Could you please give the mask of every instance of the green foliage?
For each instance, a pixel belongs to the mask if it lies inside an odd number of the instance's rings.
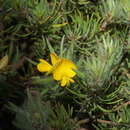
[[[129,15],[130,9],[129,11],[130,4],[128,0],[123,0],[125,1],[121,0],[106,0],[108,1],[102,0],[102,5],[100,7],[101,11],[100,9],[102,17],[104,17],[105,20],[106,18],[106,24],[109,24],[114,22],[123,23],[129,24],[129,17],[130,13]]]
[[[69,107],[68,108],[68,112],[63,105],[58,105],[53,108],[49,102],[45,102],[40,99],[38,95],[39,94],[37,91],[33,91],[32,94],[32,96],[30,92],[28,92],[28,98],[26,102],[25,102],[21,108],[19,108],[16,106],[12,104],[9,105],[9,108],[13,110],[12,111],[16,112],[16,118],[14,122],[15,125],[22,130],[39,130],[43,129],[52,130],[50,129],[65,130],[71,129],[73,130],[75,127],[75,121],[72,119],[71,119],[73,111],[73,109]]]
[[[129,121],[130,123],[129,114],[130,110],[129,106],[126,106],[126,104],[122,104],[124,105],[122,109],[122,106],[118,106],[121,108],[115,113],[116,112],[111,113],[107,116],[109,116],[109,122],[108,120],[106,124],[103,123],[105,120],[97,120],[100,121],[101,124],[100,124],[97,126],[94,127],[98,130],[104,130],[102,129],[111,130],[109,129],[116,130],[120,130],[118,129],[123,130],[129,130],[130,128]],[[104,117],[102,118],[104,119]]]
[[[130,66],[130,34],[129,30],[130,12],[130,0],[124,0],[55,0],[1,0],[0,3],[0,54],[0,90],[1,104],[4,105],[11,101],[9,108],[17,115],[14,122],[15,125],[22,130],[40,130],[44,129],[53,130],[74,130],[80,128],[106,130],[125,130],[130,129],[129,111],[130,89],[130,76],[129,72]],[[39,73],[36,66],[41,58],[42,58],[49,62],[51,52],[55,52],[60,57],[72,60],[77,66],[76,75],[74,79],[75,82],[70,84],[70,86],[63,88],[60,86],[59,82],[55,81],[52,76],[43,73]],[[26,98],[23,103],[20,99],[24,96],[24,91],[26,92]],[[17,102],[24,105],[17,106]]]

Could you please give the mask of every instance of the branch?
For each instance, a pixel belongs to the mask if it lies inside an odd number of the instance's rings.
[[[111,121],[105,120],[97,119],[97,122],[102,123],[113,125],[116,126],[121,124]]]
[[[116,126],[121,124],[115,122],[106,120],[96,119],[97,122],[102,123],[113,125]],[[78,125],[84,124],[89,122],[91,120],[87,118],[88,119],[84,119],[77,122]]]
[[[120,105],[115,109],[116,111],[120,109],[125,106],[130,105],[130,101],[127,102]]]

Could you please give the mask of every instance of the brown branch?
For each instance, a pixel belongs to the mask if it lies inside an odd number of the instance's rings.
[[[107,124],[116,126],[121,124],[115,122],[106,120],[97,119],[94,121],[98,121],[96,122]],[[78,125],[84,124],[89,122],[91,120],[87,118],[88,119],[84,119],[77,122]]]
[[[120,124],[115,122],[106,120],[96,119],[97,122],[102,123],[113,125],[118,126],[116,125],[120,125]],[[129,101],[127,102],[126,102],[118,106],[114,111],[116,111],[120,109],[125,106],[130,105],[130,101]],[[89,122],[91,120],[87,118],[82,120],[81,120],[76,123],[79,125],[84,124]]]
[[[116,111],[120,109],[125,106],[130,105],[130,101],[127,102],[120,105],[115,109]]]
[[[80,120],[76,123],[79,125],[87,123],[91,120],[87,118],[87,119]]]
[[[112,121],[105,120],[97,119],[97,122],[101,123],[108,124],[116,126],[120,124],[117,123]]]

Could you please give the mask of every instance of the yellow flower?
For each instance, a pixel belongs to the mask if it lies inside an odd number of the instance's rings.
[[[52,65],[51,65],[46,61],[43,59],[38,60],[41,62],[37,65],[37,69],[41,72],[46,72],[51,73],[53,74],[53,78],[58,81],[61,81],[61,86],[64,87],[64,86],[69,84],[71,81],[73,84],[74,80],[72,79],[76,74],[77,73],[73,71],[76,69],[77,69],[75,64],[71,61],[67,59],[63,58],[59,58],[55,53],[52,53],[50,54],[51,60]]]

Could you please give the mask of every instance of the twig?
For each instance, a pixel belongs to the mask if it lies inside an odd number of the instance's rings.
[[[119,125],[121,125],[117,123],[112,121],[105,120],[97,119],[97,122],[102,123],[113,125],[115,126]]]
[[[119,110],[121,108],[125,106],[130,105],[130,101],[127,102],[122,104],[115,109],[115,110]]]
[[[113,125],[118,126],[116,125],[120,125],[120,124],[115,122],[106,120],[96,119],[97,122],[102,123]],[[88,119],[84,119],[77,122],[78,125],[84,124],[89,122],[91,120],[87,118]]]
[[[89,122],[91,120],[87,118],[88,119],[84,119],[77,122],[78,125],[84,124]]]

